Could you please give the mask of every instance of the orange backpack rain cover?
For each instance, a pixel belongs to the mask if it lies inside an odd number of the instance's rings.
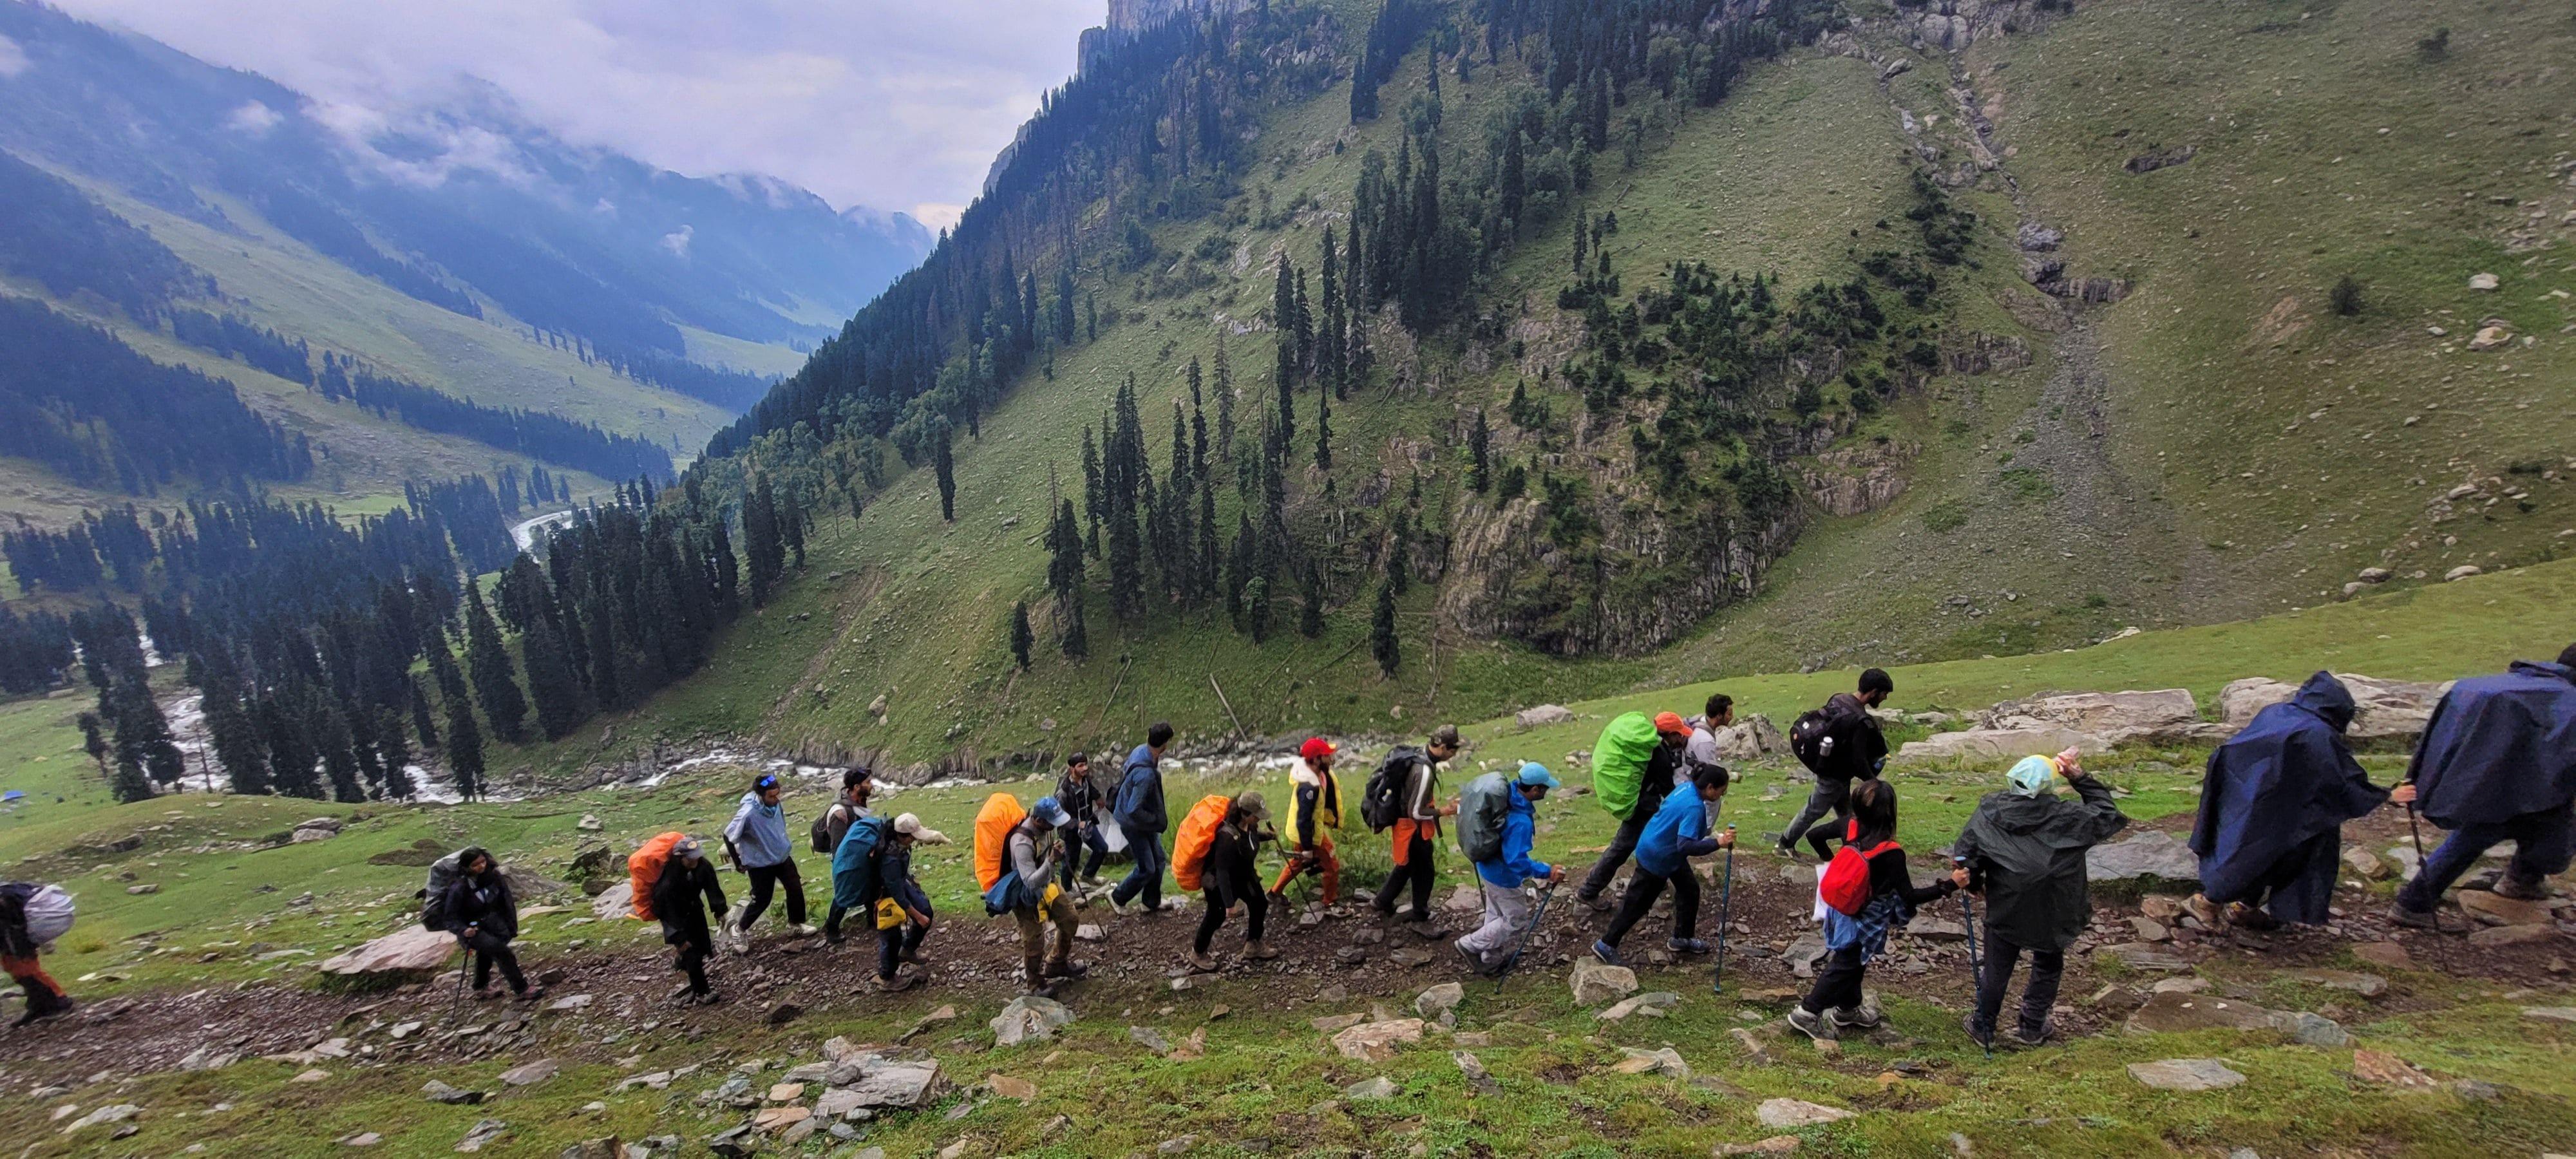
[[[1007,843],[1011,830],[1027,816],[1027,811],[1012,794],[1005,792],[992,794],[980,808],[973,823],[973,854],[980,890],[989,892],[1002,875]]]
[[[1218,828],[1222,825],[1232,798],[1221,794],[1211,794],[1195,803],[1178,828],[1173,849],[1172,868],[1174,880],[1183,890],[1201,890],[1202,872]]]
[[[674,846],[686,836],[680,831],[670,831],[652,837],[629,858],[630,880],[632,891],[632,913],[637,919],[652,920],[656,917],[652,907],[652,893]]]

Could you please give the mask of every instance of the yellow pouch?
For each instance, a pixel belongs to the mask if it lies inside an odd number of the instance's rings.
[[[891,898],[879,900],[876,906],[875,916],[876,928],[880,930],[893,929],[903,924],[907,917],[901,905]]]
[[[1051,882],[1046,886],[1041,898],[1041,909],[1051,907],[1062,895],[1062,890],[1058,884]]]

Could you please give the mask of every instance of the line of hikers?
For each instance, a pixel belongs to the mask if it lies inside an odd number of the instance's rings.
[[[2421,811],[2451,833],[2400,891],[2390,915],[2402,924],[2433,929],[2440,895],[2497,842],[2517,843],[2495,892],[2514,898],[2546,897],[2545,878],[2568,869],[2576,782],[2576,644],[2551,663],[2515,662],[2507,673],[2458,681],[2437,706],[2404,781],[2390,791],[2370,784],[2344,737],[2357,708],[2342,682],[2322,671],[2211,752],[2192,842],[2204,888],[2185,907],[2206,928],[2323,922],[2340,861],[2340,825],[2392,800]],[[2025,953],[2032,961],[2012,1041],[2044,1043],[2067,949],[2090,922],[2085,854],[2128,824],[2108,789],[2086,773],[2078,749],[2018,760],[1962,827],[1945,873],[1916,885],[1897,839],[1897,791],[1881,776],[1888,749],[1873,710],[1894,691],[1891,677],[1875,668],[1791,725],[1789,746],[1816,781],[1805,806],[1773,841],[1780,855],[1815,852],[1825,954],[1789,1025],[1819,1039],[1878,1025],[1862,991],[1868,965],[1919,908],[1964,892],[1985,900],[1982,922],[1970,915],[1977,1001],[1964,1026],[1973,1041],[1992,1046],[2010,980]],[[1291,762],[1285,839],[1260,791],[1201,797],[1172,825],[1161,768],[1174,730],[1158,722],[1104,787],[1082,753],[1071,756],[1052,793],[1023,808],[1008,792],[990,796],[975,820],[974,862],[988,914],[1011,914],[1021,934],[1023,984],[1041,993],[1087,972],[1073,956],[1077,906],[1107,856],[1124,850],[1133,868],[1107,895],[1118,914],[1166,914],[1163,878],[1204,895],[1188,966],[1213,971],[1212,941],[1238,908],[1244,914],[1244,960],[1275,959],[1266,927],[1299,877],[1316,877],[1324,906],[1341,900],[1335,834],[1346,820],[1333,743],[1311,737]],[[1482,922],[1452,944],[1468,969],[1487,977],[1509,970],[1537,923],[1533,910],[1568,874],[1535,856],[1536,806],[1562,784],[1539,762],[1475,777],[1454,796],[1442,792],[1440,773],[1465,747],[1455,727],[1441,726],[1420,746],[1398,746],[1370,775],[1357,809],[1363,823],[1388,837],[1393,869],[1369,900],[1380,918],[1428,925],[1442,824],[1453,823],[1481,890]],[[1576,900],[1611,917],[1590,952],[1621,965],[1620,945],[1668,891],[1672,896],[1671,952],[1708,954],[1697,928],[1701,885],[1691,863],[1733,849],[1733,827],[1714,824],[1732,776],[1719,761],[1719,734],[1734,722],[1731,698],[1711,695],[1699,717],[1626,713],[1607,724],[1591,755],[1593,794],[1620,824],[1577,888]],[[715,1002],[705,966],[721,944],[747,950],[749,929],[782,890],[791,932],[812,934],[776,775],[760,776],[721,833],[731,863],[750,879],[749,901],[734,912],[700,841],[677,831],[656,836],[629,859],[636,916],[657,919],[687,982],[674,996],[683,1003]],[[811,849],[831,856],[832,898],[821,936],[838,947],[853,915],[876,926],[878,986],[893,991],[919,985],[935,911],[910,866],[915,846],[949,841],[908,813],[888,817],[871,808],[872,777],[854,768],[811,827]],[[510,950],[518,916],[506,877],[485,851],[470,848],[433,866],[422,917],[475,955],[474,988],[488,998],[493,970],[522,998],[538,997]],[[71,1008],[35,955],[71,924],[71,899],[57,887],[0,883],[0,962],[28,995],[27,1022]],[[1283,845],[1284,866],[1265,883],[1255,855],[1268,842]],[[1634,861],[1619,901],[1607,894],[1621,867]]]

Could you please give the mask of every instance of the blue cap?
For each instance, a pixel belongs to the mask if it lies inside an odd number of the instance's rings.
[[[1546,767],[1536,762],[1525,762],[1521,767],[1515,779],[1517,783],[1527,786],[1541,786],[1552,789],[1563,787]]]
[[[780,787],[780,780],[776,775],[765,773],[756,779],[754,786],[755,791],[763,792]]]
[[[1030,814],[1052,826],[1063,827],[1073,824],[1074,819],[1055,797],[1047,796],[1039,799],[1030,807]]]

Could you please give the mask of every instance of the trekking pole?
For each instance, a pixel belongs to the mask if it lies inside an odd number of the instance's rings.
[[[1722,993],[1723,968],[1728,924],[1731,912],[1731,891],[1733,846],[1730,841],[1726,854],[1721,897],[1721,914],[1716,953],[1715,970],[1712,982],[1712,994]],[[1726,827],[1729,834],[1733,833],[1735,826],[1731,824]]]
[[[460,1011],[462,998],[466,985],[466,980],[474,961],[474,951],[467,948],[460,965],[457,984],[452,996],[450,1015],[448,1021],[452,1030]]]
[[[1980,994],[1982,985],[1982,968],[1976,938],[1976,922],[1968,893],[1963,889],[1958,895],[1962,907],[1964,926],[1966,931],[1972,978],[1972,995]],[[1980,1044],[1987,1059],[1992,1060],[1991,1031],[1986,1042]],[[1954,864],[1964,868],[1966,863],[1964,858],[1954,858]]]
[[[1556,886],[1556,882],[1551,882],[1541,890],[1530,924],[1524,928],[1511,953],[1494,975],[1498,992],[1502,987],[1505,980],[1516,965],[1534,932],[1542,924]]]

